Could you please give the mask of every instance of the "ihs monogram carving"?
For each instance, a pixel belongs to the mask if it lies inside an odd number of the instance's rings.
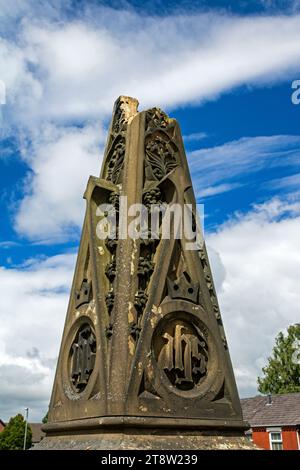
[[[191,389],[205,376],[207,371],[208,353],[207,343],[202,335],[195,327],[183,322],[178,323],[174,322],[172,328],[168,328],[169,331],[163,332],[162,337],[164,343],[157,352],[157,364],[166,374],[173,385],[180,389],[187,390]]]
[[[81,393],[86,387],[94,368],[96,352],[96,339],[91,327],[89,324],[84,324],[79,330],[73,343],[70,352],[70,380],[76,392]]]

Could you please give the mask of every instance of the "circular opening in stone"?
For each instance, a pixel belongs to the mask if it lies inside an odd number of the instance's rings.
[[[78,329],[70,350],[70,380],[73,387],[76,392],[79,393],[83,392],[87,385],[94,368],[96,353],[96,338],[91,326],[89,323],[84,323]]]
[[[208,348],[207,341],[198,326],[180,317],[177,313],[175,318],[164,318],[159,324],[154,332],[153,341],[154,354],[158,367],[165,373],[172,385],[181,390],[191,390],[205,379],[207,374],[208,360]]]

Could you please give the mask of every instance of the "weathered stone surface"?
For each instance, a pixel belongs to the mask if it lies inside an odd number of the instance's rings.
[[[149,220],[151,206],[176,204],[181,208],[190,203],[192,225],[196,227],[195,199],[178,123],[158,108],[137,112],[137,100],[121,96],[116,102],[107,142],[100,178],[90,177],[85,194],[87,209],[49,411],[49,423],[43,427],[48,436],[40,448],[60,446],[103,448],[211,448],[248,445],[243,433],[247,426],[243,419],[224,330],[206,250],[204,242],[195,251],[187,248],[188,239],[185,231],[178,240],[173,232],[168,240],[162,237],[162,220],[158,225],[157,231],[146,238],[123,237],[121,196],[127,196],[127,206],[143,203]],[[105,215],[98,210],[101,204],[110,204],[117,217],[116,239],[98,237],[98,227]],[[204,429],[214,433],[217,428],[218,435],[201,435]],[[135,217],[128,216],[126,231]],[[171,226],[175,224],[174,216],[170,214]],[[130,432],[121,431],[129,426],[134,430]],[[184,434],[177,433],[179,429],[185,429]],[[93,432],[93,437],[82,437]]]
[[[226,433],[218,433],[207,435],[195,432],[183,433],[179,431],[172,433],[163,433],[158,431],[150,434],[149,432],[138,432],[134,430],[122,433],[108,433],[97,435],[81,435],[53,437],[46,438],[33,448],[36,450],[132,450],[174,450],[178,451],[183,450],[257,450],[259,449],[246,438],[239,435],[226,435]]]

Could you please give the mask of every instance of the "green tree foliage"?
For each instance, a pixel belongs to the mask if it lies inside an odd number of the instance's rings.
[[[24,417],[20,414],[19,414],[12,418],[11,418],[9,422],[4,429],[0,434],[0,450],[22,450],[24,445],[25,423]],[[26,449],[30,448],[32,444],[32,431],[29,424],[27,430]]]
[[[46,424],[48,421],[48,410],[46,414],[43,418],[42,421],[43,424]]]
[[[268,359],[268,364],[262,369],[263,377],[258,377],[259,392],[266,394],[276,394],[300,392],[300,324],[298,324],[289,326],[286,336],[281,331],[275,339],[275,345],[271,355]]]

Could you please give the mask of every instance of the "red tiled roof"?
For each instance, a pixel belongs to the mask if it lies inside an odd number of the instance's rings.
[[[41,430],[42,424],[43,423],[28,423],[32,431],[32,443],[37,443],[41,441],[41,440],[45,435],[45,433]]]
[[[288,394],[272,395],[270,404],[268,396],[258,396],[250,398],[241,399],[241,402],[244,418],[247,422],[248,421],[251,427],[268,426],[277,426],[300,425],[300,393],[292,393]]]

